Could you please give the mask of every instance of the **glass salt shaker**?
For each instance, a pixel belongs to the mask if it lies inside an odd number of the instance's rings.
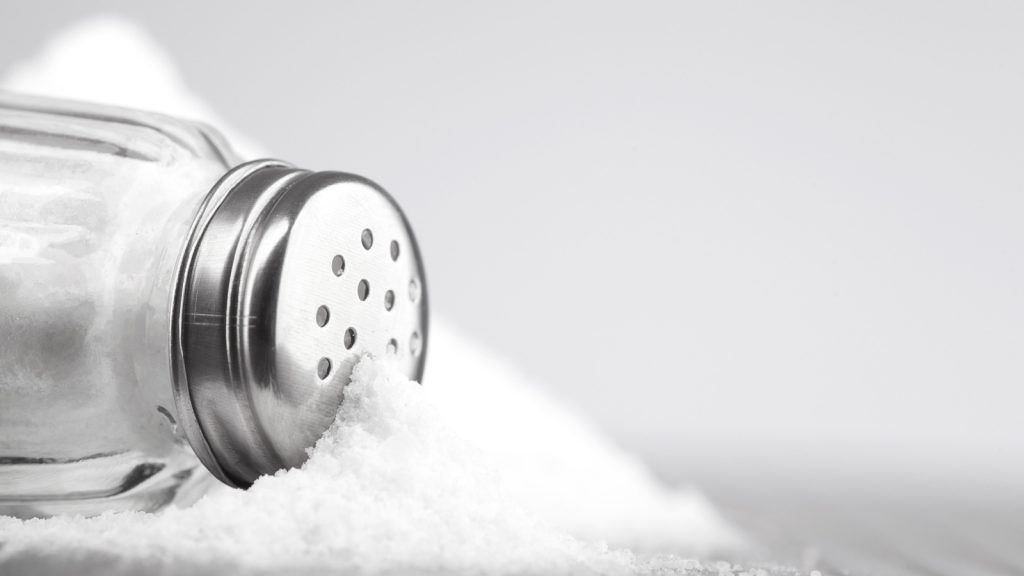
[[[241,163],[215,130],[155,113],[0,93],[0,514],[26,517],[111,510],[153,510],[184,499],[208,472],[230,486],[247,487],[259,476],[302,464],[308,449],[332,423],[355,362],[365,353],[388,359],[412,379],[420,379],[424,365],[428,320],[423,268],[415,238],[401,210],[383,189],[362,177],[336,172],[310,172],[272,159]]]

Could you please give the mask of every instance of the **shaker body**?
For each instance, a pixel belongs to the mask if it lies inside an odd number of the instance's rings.
[[[151,113],[0,93],[0,514],[29,517],[68,513],[94,514],[109,510],[155,510],[171,502],[188,503],[214,478],[234,487],[247,488],[261,476],[304,464],[310,449],[334,421],[355,364],[367,354],[386,362],[414,381],[422,377],[427,347],[429,311],[422,257],[410,225],[397,203],[383,188],[362,176],[332,171],[308,171],[274,159],[240,163],[215,132],[200,125]]]
[[[194,455],[179,425],[171,381],[169,328],[174,280],[188,231],[206,194],[237,160],[215,132],[199,125],[160,115],[108,107],[28,97],[0,92],[0,514],[29,517],[59,513],[93,513],[114,509],[154,510],[178,498],[187,498],[188,486],[210,477]]]

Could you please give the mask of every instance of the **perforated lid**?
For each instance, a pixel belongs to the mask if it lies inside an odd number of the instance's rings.
[[[234,486],[249,486],[258,476],[302,464],[314,443],[333,422],[355,363],[364,352],[387,359],[416,381],[422,376],[426,351],[428,312],[422,264],[412,231],[397,204],[381,187],[352,174],[302,171],[277,161],[259,161],[242,165],[228,173],[211,192],[191,232],[180,269],[172,331],[177,404],[190,442],[203,463],[221,480]]]

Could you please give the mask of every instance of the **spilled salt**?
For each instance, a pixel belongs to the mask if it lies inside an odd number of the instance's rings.
[[[313,449],[306,466],[259,479],[248,491],[226,490],[209,495],[188,509],[172,509],[160,514],[120,513],[91,518],[57,518],[39,521],[0,520],[0,533],[5,534],[4,554],[15,555],[26,548],[41,546],[113,555],[130,565],[158,560],[174,565],[222,566],[229,564],[266,569],[282,567],[367,572],[416,569],[437,569],[476,572],[564,571],[582,563],[605,562],[621,566],[629,563],[629,553],[609,553],[599,545],[585,544],[538,521],[509,497],[495,468],[487,464],[486,454],[453,431],[435,405],[429,388],[419,386],[368,358],[357,365],[336,422]]]
[[[675,538],[673,551],[693,553],[732,544],[732,534],[696,493],[671,495],[621,460],[580,422],[527,386],[516,387],[490,359],[441,323],[434,328],[432,358],[438,357],[434,385],[418,385],[368,357],[357,365],[335,423],[316,445],[304,467],[261,478],[247,491],[219,489],[187,509],[172,508],[160,513],[110,513],[93,518],[65,517],[26,521],[0,516],[0,566],[36,566],[47,563],[97,566],[96,573],[193,572],[306,570],[369,573],[417,570],[469,573],[646,573],[654,562],[677,573],[705,573],[703,564],[668,556],[639,558],[626,549],[615,549],[586,533],[604,525],[606,539],[624,541],[640,537],[632,530],[649,517],[659,529],[680,529],[662,534],[662,540]],[[526,421],[539,434],[514,442]],[[519,426],[506,430],[504,414],[512,414]],[[568,467],[559,462],[573,462],[577,452],[584,460]],[[472,389],[490,390],[491,394],[471,394]],[[619,495],[622,505],[606,506]]]

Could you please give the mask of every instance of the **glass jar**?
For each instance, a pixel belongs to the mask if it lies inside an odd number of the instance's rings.
[[[419,250],[404,215],[383,188],[357,176],[334,172],[309,172],[272,159],[242,163],[214,130],[154,113],[0,93],[0,514],[24,517],[121,509],[150,510],[194,497],[209,474],[232,486],[246,487],[260,475],[301,464],[309,447],[333,421],[353,364],[365,353],[389,359],[415,380],[423,373],[427,327],[426,291]]]

